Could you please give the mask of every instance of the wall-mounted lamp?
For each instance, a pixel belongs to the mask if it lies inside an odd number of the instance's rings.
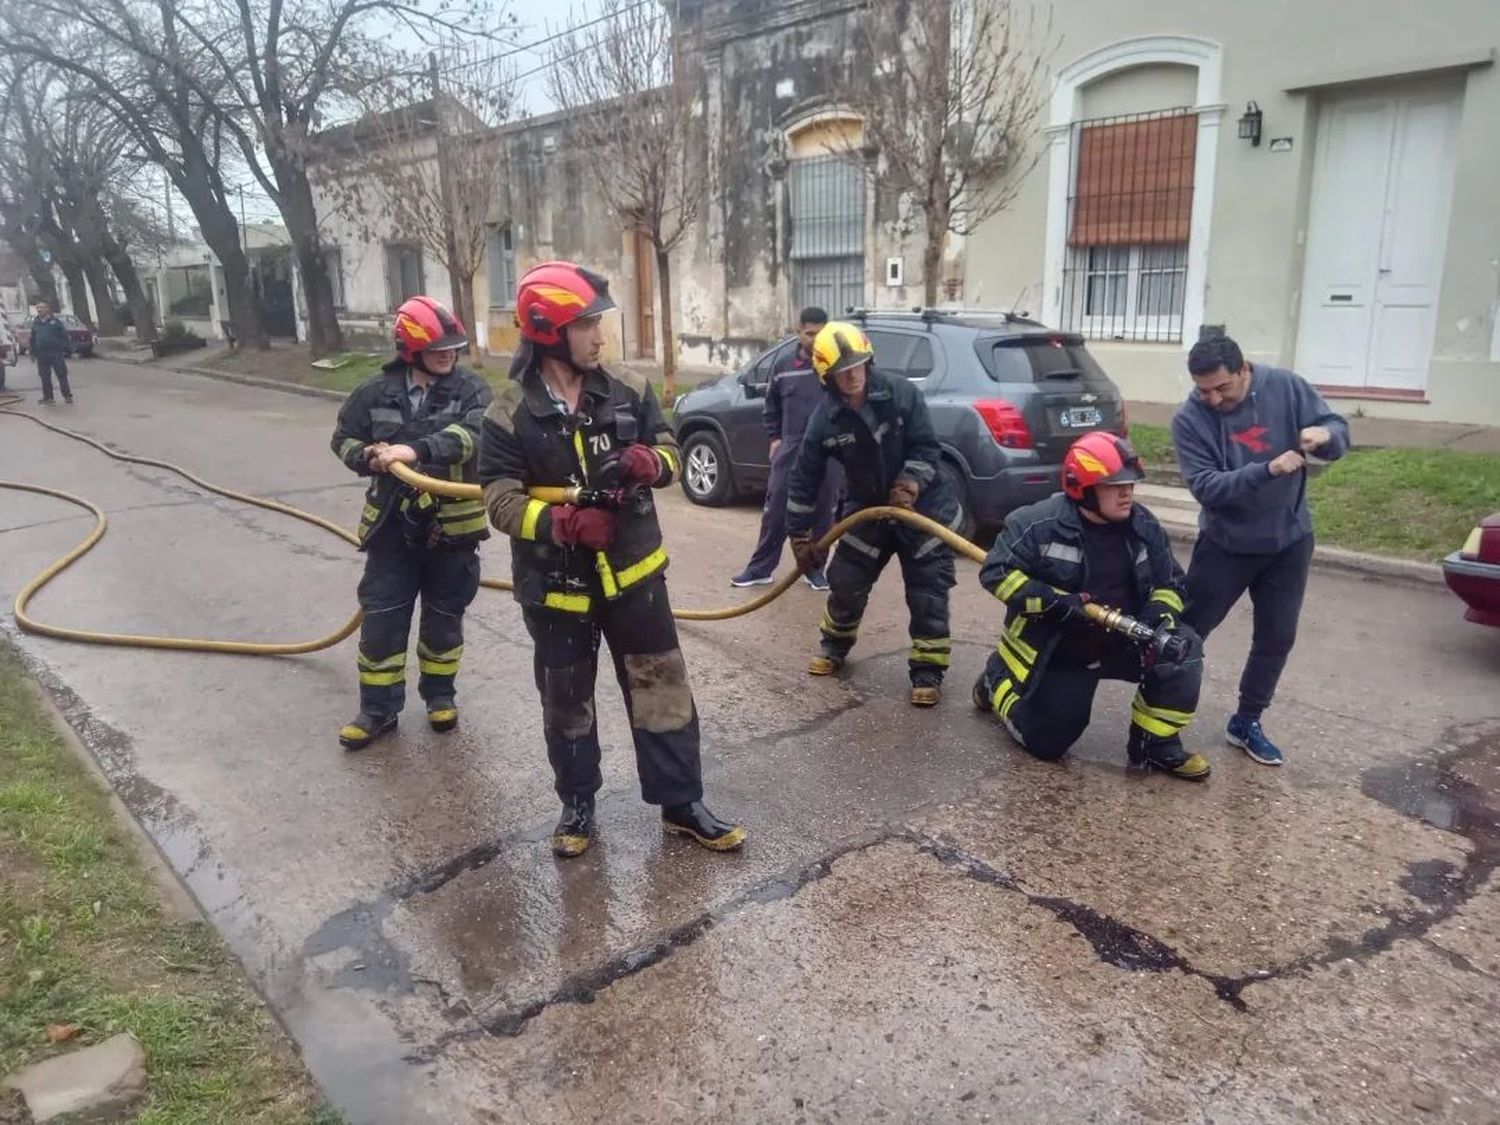
[[[1262,112],[1255,100],[1247,103],[1245,113],[1238,119],[1238,134],[1240,139],[1249,140],[1252,146],[1260,146],[1262,131]]]

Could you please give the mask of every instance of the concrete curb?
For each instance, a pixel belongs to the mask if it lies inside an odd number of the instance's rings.
[[[160,369],[199,376],[237,384],[341,402],[349,396],[346,392],[308,386],[285,381],[218,371],[205,368],[189,367],[191,368],[164,368]]]
[[[1312,565],[1317,569],[1351,573],[1373,579],[1427,587],[1446,587],[1446,582],[1440,565],[1412,560],[1379,556],[1330,546],[1316,545]],[[1188,545],[1195,543],[1198,537],[1197,528],[1161,521],[1171,541]]]
[[[157,371],[194,375],[263,389],[274,390],[337,401],[343,401],[348,395],[344,392],[307,386],[291,382],[219,371],[201,367],[179,367],[159,365],[149,358],[137,358],[101,352],[99,357],[136,366],[148,366]]]

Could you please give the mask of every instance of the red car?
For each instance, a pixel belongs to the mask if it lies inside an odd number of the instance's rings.
[[[1462,548],[1446,557],[1443,566],[1445,579],[1449,588],[1467,604],[1466,620],[1485,625],[1500,627],[1500,512],[1486,518],[1473,530]]]
[[[96,346],[96,336],[93,330],[72,314],[64,312],[57,315],[67,329],[69,340],[69,354],[87,358],[93,356]],[[24,354],[29,350],[31,333],[29,320],[25,320],[15,331],[16,342],[19,353]]]

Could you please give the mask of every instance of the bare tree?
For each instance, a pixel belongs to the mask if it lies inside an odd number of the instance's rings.
[[[399,230],[447,269],[457,316],[473,332],[478,319],[473,282],[484,263],[490,218],[506,187],[508,171],[507,151],[497,129],[508,117],[513,103],[511,70],[502,58],[480,56],[471,49],[452,47],[444,51],[441,67],[435,55],[430,63],[429,99],[393,110],[404,90],[390,79],[372,82],[360,96],[366,110],[358,120],[315,137],[328,171],[319,184],[332,196],[335,207],[367,242],[378,242]]]
[[[230,201],[232,192],[224,174],[227,152],[220,91],[203,48],[195,45],[182,27],[175,4],[165,0],[154,6],[134,0],[102,0],[85,8],[49,7],[51,0],[41,0],[23,11],[18,5],[0,5],[0,43],[13,57],[41,62],[83,81],[128,131],[143,153],[167,172],[172,184],[189,204],[201,234],[220,264],[234,333],[243,346],[266,348],[268,343],[250,284],[248,263]]]
[[[862,120],[862,137],[843,142],[837,153],[877,176],[877,188],[905,194],[923,215],[925,228],[923,259],[924,300],[928,306],[937,305],[941,266],[949,234],[970,235],[979,224],[1009,206],[1041,152],[1033,142],[1047,97],[1047,71],[1054,49],[1050,13],[1010,0],[873,0],[861,14],[851,60],[836,82],[833,101]]]
[[[645,236],[653,245],[659,286],[664,395],[669,401],[676,392],[677,346],[674,327],[671,254],[694,227],[704,202],[707,172],[697,118],[696,87],[676,51],[672,22],[663,5],[604,0],[601,17],[564,35],[554,43],[549,75],[554,100],[572,113],[570,140],[582,150],[598,188],[625,228]]]

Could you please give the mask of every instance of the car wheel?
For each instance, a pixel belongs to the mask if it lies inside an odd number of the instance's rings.
[[[959,519],[955,531],[964,538],[973,541],[977,530],[977,522],[974,516],[968,485],[965,475],[949,461],[944,460],[940,463],[938,472],[947,482],[950,489],[957,499],[960,507]]]
[[[94,349],[85,349],[87,350],[82,350],[77,354],[81,358],[92,358],[94,355]]]
[[[683,468],[681,480],[683,491],[695,503],[708,506],[723,506],[731,500],[734,492],[728,457],[721,439],[712,431],[698,431],[686,438],[682,446]]]

